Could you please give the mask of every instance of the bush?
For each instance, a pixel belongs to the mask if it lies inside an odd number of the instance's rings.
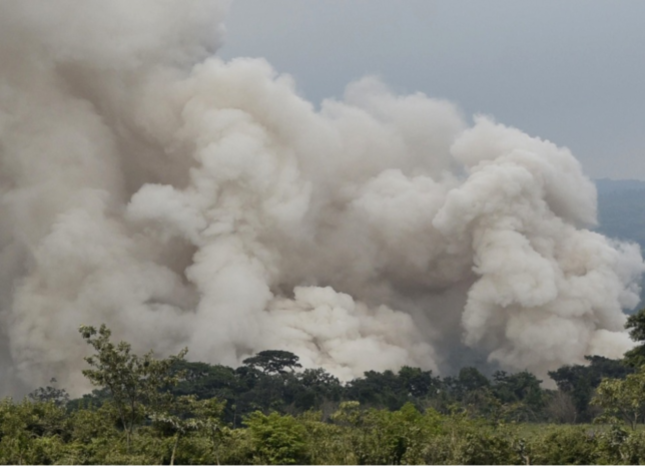
[[[546,429],[531,440],[529,450],[530,463],[542,465],[592,465],[596,463],[598,435],[584,427],[552,427]]]
[[[253,448],[253,463],[275,465],[308,464],[305,442],[306,435],[304,427],[295,419],[291,416],[282,416],[274,412],[267,416],[259,412],[254,412],[245,421],[252,438]]]

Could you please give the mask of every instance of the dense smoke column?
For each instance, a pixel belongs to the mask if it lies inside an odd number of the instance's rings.
[[[83,391],[82,356],[87,353],[75,330],[81,324],[107,323],[118,337],[132,342],[138,349],[172,353],[187,345],[192,359],[236,365],[249,355],[264,349],[287,349],[299,355],[306,366],[321,366],[347,380],[369,369],[394,369],[406,364],[447,373],[474,355],[509,370],[528,369],[541,375],[562,364],[581,363],[587,353],[617,357],[632,345],[623,330],[623,309],[637,305],[643,261],[636,245],[614,242],[588,230],[595,222],[596,192],[569,151],[479,116],[470,127],[452,104],[421,95],[397,96],[371,77],[349,85],[343,101],[324,101],[319,112],[295,92],[291,77],[279,75],[262,59],[240,59],[225,63],[213,56],[222,35],[227,1],[170,1],[10,0],[0,3],[0,317],[5,393],[31,389],[55,376],[72,391]]]

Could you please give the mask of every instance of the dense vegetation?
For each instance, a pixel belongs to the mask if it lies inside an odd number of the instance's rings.
[[[645,420],[645,344],[628,353],[622,361],[590,356],[586,366],[565,366],[550,374],[558,389],[545,390],[531,372],[508,373],[499,371],[488,377],[472,367],[462,368],[458,375],[443,378],[417,368],[404,367],[397,372],[366,372],[363,377],[343,384],[322,369],[300,369],[297,355],[284,351],[265,351],[244,361],[244,365],[237,368],[185,361],[186,350],[166,359],[155,359],[151,352],[141,357],[132,353],[129,343],[112,343],[109,328],[82,327],[80,333],[95,353],[85,358],[89,367],[82,372],[97,388],[92,394],[73,400],[53,383],[38,389],[20,403],[7,399],[0,401],[0,464],[604,464],[645,464],[645,432],[637,426]],[[632,338],[645,343],[645,309],[628,320]]]

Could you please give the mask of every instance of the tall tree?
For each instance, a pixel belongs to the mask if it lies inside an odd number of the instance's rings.
[[[645,365],[645,309],[643,309],[638,312],[630,316],[626,322],[625,327],[629,332],[631,339],[641,344],[624,354],[624,360],[625,364],[634,368],[638,368]]]
[[[51,402],[59,406],[65,406],[69,403],[70,399],[69,395],[66,390],[58,388],[56,379],[52,378],[49,385],[45,387],[40,387],[28,395],[30,399],[36,402]]]
[[[118,419],[126,434],[128,446],[135,427],[149,411],[163,411],[172,399],[172,395],[161,390],[177,384],[178,376],[171,371],[172,364],[186,356],[187,349],[183,350],[176,356],[161,360],[155,359],[151,351],[140,357],[132,353],[130,344],[122,341],[115,345],[110,339],[111,331],[103,324],[98,330],[91,326],[81,326],[79,331],[86,342],[94,348],[95,354],[84,358],[91,368],[82,371],[92,384],[107,389],[111,397],[111,402]]]
[[[620,360],[614,360],[599,356],[584,356],[589,365],[582,365],[564,366],[554,371],[549,372],[549,376],[556,382],[558,389],[569,397],[575,408],[575,422],[591,421],[595,416],[596,408],[590,406],[591,399],[596,389],[600,384],[603,378],[615,378],[622,379],[634,370]],[[557,402],[565,403],[567,398],[561,399]]]
[[[246,359],[242,362],[248,366],[258,368],[269,374],[281,374],[287,372],[287,370],[293,372],[295,368],[303,367],[299,363],[299,357],[292,353],[287,351],[277,350],[265,350],[250,358]]]
[[[441,384],[440,379],[432,376],[432,371],[424,371],[419,368],[404,366],[398,371],[398,377],[407,394],[415,398],[422,398],[432,394],[436,394]]]
[[[604,379],[598,388],[594,397],[592,403],[600,406],[604,409],[603,419],[615,420],[622,419],[628,423],[635,430],[636,424],[645,420],[645,365],[636,372],[627,376],[625,379]]]

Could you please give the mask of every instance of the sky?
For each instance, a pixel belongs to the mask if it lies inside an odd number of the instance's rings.
[[[486,0],[234,0],[227,24],[226,44],[218,54],[226,59],[243,56],[266,58],[279,72],[292,74],[302,95],[318,105],[324,98],[341,97],[347,84],[366,75],[377,75],[399,94],[422,92],[429,96],[448,99],[458,105],[467,117],[479,113],[492,116],[498,121],[570,148],[583,165],[585,172],[594,178],[635,179],[645,180],[645,137],[643,111],[645,107],[645,63],[643,59],[645,2],[638,0],[603,1],[595,0]]]

